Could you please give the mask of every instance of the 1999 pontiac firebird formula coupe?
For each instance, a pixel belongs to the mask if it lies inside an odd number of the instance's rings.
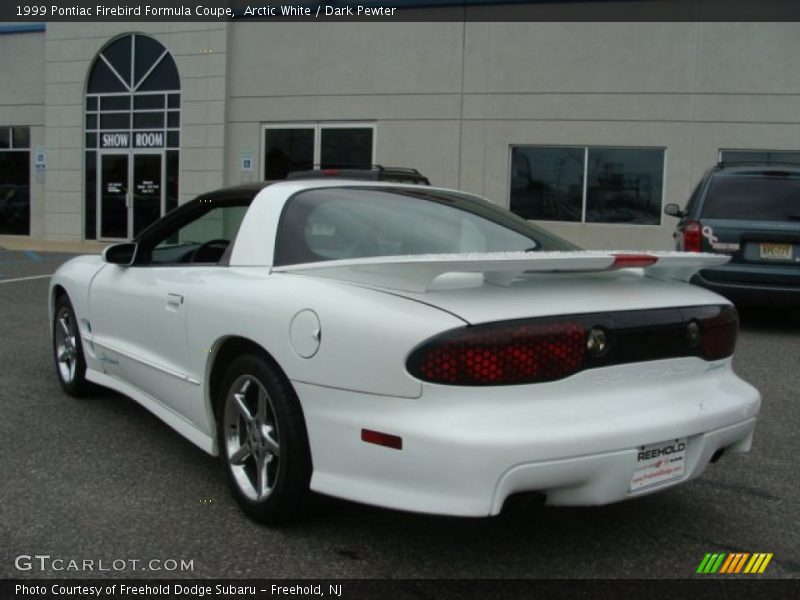
[[[59,380],[68,394],[81,395],[92,382],[130,396],[205,451],[220,456],[233,496],[250,517],[273,524],[299,515],[311,490],[342,498],[404,510],[466,516],[497,515],[511,494],[538,491],[552,505],[595,505],[641,496],[694,478],[722,454],[749,451],[760,402],[759,393],[731,370],[739,317],[725,299],[686,282],[697,269],[723,263],[727,257],[707,254],[586,252],[480,198],[460,192],[417,185],[319,177],[243,186],[211,192],[172,211],[130,242],[109,246],[101,256],[81,256],[66,262],[52,277],[49,294],[54,359]]]

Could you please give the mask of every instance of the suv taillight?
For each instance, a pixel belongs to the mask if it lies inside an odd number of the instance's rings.
[[[700,222],[694,221],[690,221],[685,224],[683,235],[683,250],[689,252],[700,252],[702,243],[702,226]]]

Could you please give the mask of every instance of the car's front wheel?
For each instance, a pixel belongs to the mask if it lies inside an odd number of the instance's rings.
[[[238,503],[248,515],[259,522],[277,524],[300,516],[307,504],[311,471],[311,460],[305,423],[299,402],[290,384],[280,372],[262,357],[248,354],[235,359],[228,369],[222,383],[218,400],[218,439],[221,457],[230,489]]]
[[[90,383],[85,379],[86,367],[81,338],[76,317],[70,301],[66,295],[62,293],[56,301],[52,328],[53,352],[57,375],[63,389],[71,396],[78,397],[86,395],[90,389]]]

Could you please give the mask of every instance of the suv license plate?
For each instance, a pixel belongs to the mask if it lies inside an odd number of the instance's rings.
[[[630,483],[630,491],[635,491],[639,489],[681,477],[685,471],[687,441],[686,437],[663,442],[637,447],[636,469]]]
[[[768,243],[760,243],[760,258],[770,260],[791,260],[793,257],[793,246],[790,244]]]

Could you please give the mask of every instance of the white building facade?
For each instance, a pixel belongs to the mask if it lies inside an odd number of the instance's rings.
[[[675,221],[662,213],[665,203],[684,204],[701,175],[721,158],[800,161],[800,23],[490,23],[474,22],[308,23],[302,22],[140,23],[50,23],[45,26],[0,25],[0,233],[56,240],[127,239],[174,206],[215,188],[262,179],[278,179],[297,168],[378,164],[417,168],[435,184],[480,194],[587,248],[670,249]]]

